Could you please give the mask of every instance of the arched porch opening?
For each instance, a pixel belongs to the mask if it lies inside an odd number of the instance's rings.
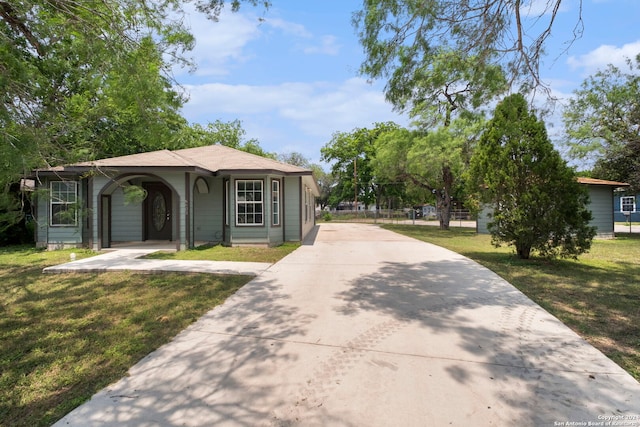
[[[97,244],[97,249],[101,249],[113,247],[148,247],[153,246],[180,249],[180,200],[179,193],[172,184],[162,177],[151,173],[129,173],[114,177],[99,190],[97,196],[97,229],[94,237]]]

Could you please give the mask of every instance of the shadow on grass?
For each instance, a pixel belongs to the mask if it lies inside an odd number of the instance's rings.
[[[479,252],[472,252],[467,255],[503,277],[594,345],[640,381],[640,289],[635,278],[640,277],[640,265],[627,263],[610,263],[595,265],[567,260],[521,260],[502,254]]]
[[[192,422],[202,425],[217,425],[221,423],[231,423],[238,426],[255,426],[270,420],[278,425],[288,425],[292,422],[285,413],[281,423],[271,409],[281,407],[296,407],[294,397],[281,391],[281,378],[271,382],[262,379],[274,374],[274,366],[283,362],[295,363],[299,355],[285,348],[287,337],[305,335],[306,325],[315,318],[293,306],[284,303],[288,298],[274,281],[258,277],[240,289],[220,307],[210,311],[175,337],[169,346],[163,346],[147,356],[148,350],[141,351],[142,360],[129,370],[129,375],[124,378],[124,371],[117,372],[116,377],[122,379],[96,395],[91,400],[63,418],[60,425],[147,425],[152,421],[160,425],[181,425]],[[324,413],[324,418],[334,425],[337,421],[332,414]],[[177,280],[174,275],[166,280]],[[190,284],[192,276],[183,285]],[[157,331],[148,331],[152,336]],[[172,305],[169,298],[166,303]]]
[[[218,277],[207,275],[191,275],[186,277],[176,274],[150,276],[130,274],[44,275],[40,272],[42,264],[25,271],[25,267],[15,267],[15,272],[3,271],[2,290],[2,316],[0,320],[0,332],[2,344],[0,351],[0,388],[2,395],[0,402],[0,425],[25,426],[48,426],[103,387],[125,375],[128,368],[143,357],[169,340],[185,327],[214,306],[220,303],[250,279],[249,277]]]

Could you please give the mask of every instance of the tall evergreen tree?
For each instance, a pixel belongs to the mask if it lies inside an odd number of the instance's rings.
[[[577,182],[574,172],[561,157],[548,138],[545,126],[530,110],[524,97],[519,93],[506,98],[497,106],[494,114],[481,138],[472,158],[469,176],[470,190],[477,194],[481,202],[493,206],[489,226],[493,242],[497,247],[504,243],[514,246],[519,258],[528,259],[534,250],[543,256],[574,257],[589,250],[596,228],[589,226],[591,212],[587,209],[588,197],[587,190]]]

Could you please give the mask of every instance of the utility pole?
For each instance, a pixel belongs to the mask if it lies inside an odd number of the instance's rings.
[[[354,188],[355,186],[354,195],[355,204],[356,218],[358,215],[358,194],[357,173],[357,158],[358,157],[354,158]]]

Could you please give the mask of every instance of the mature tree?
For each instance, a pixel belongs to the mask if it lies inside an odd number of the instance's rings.
[[[331,172],[326,172],[319,164],[312,164],[311,168],[318,184],[320,195],[316,200],[322,211],[329,206],[330,206],[331,196],[338,183],[337,180]]]
[[[25,174],[37,167],[175,146],[178,130],[186,123],[179,113],[184,98],[174,90],[169,67],[175,63],[189,64],[183,54],[192,47],[194,39],[183,25],[182,3],[178,0],[147,2],[108,0],[91,1],[59,0],[0,1],[0,91],[3,95],[0,106],[0,186],[5,192]],[[226,3],[237,11],[241,0],[193,0],[198,10],[215,20]],[[17,201],[2,198],[0,209],[12,211]],[[244,0],[244,3],[268,5],[268,1]]]
[[[289,164],[305,168],[310,169],[312,165],[311,161],[307,158],[301,153],[297,152],[290,152],[286,153],[282,153],[277,156],[277,160]]]
[[[495,80],[496,64],[506,71],[509,82],[532,88],[540,86],[539,63],[559,10],[562,0],[543,0],[534,2],[523,0],[474,0],[470,1],[448,0],[417,1],[413,0],[365,0],[361,11],[355,13],[353,19],[366,55],[361,71],[374,78],[390,76],[387,92],[391,99],[413,98],[418,99],[436,95],[464,99],[476,103],[484,92],[483,85]],[[582,34],[582,17],[578,14],[573,36],[578,37]],[[456,79],[443,80],[433,76],[458,75]],[[439,67],[448,68],[443,74]]]
[[[0,137],[13,152],[2,152],[8,158],[23,157],[19,165],[48,164],[102,155],[104,150],[113,155],[143,150],[153,140],[167,142],[166,132],[181,121],[177,111],[183,101],[171,88],[168,58],[185,64],[184,52],[192,47],[194,40],[182,23],[179,0],[155,2],[125,2],[114,0],[79,2],[72,0],[35,0],[27,2],[0,2],[0,89],[4,95],[0,108]],[[195,0],[195,6],[214,20],[226,2],[222,0]],[[240,6],[239,0],[230,1],[233,10]],[[115,140],[127,139],[122,144],[109,140],[110,135]],[[254,0],[246,0],[250,4],[267,3]]]
[[[519,1],[505,0],[479,0],[472,2],[445,0],[422,2],[410,0],[366,0],[362,10],[354,15],[354,22],[366,55],[360,71],[375,79],[382,78],[387,80],[385,91],[387,98],[397,110],[408,111],[422,131],[414,135],[403,145],[391,144],[385,155],[408,156],[405,170],[398,171],[396,179],[407,180],[414,185],[435,193],[440,214],[441,228],[448,229],[451,209],[451,200],[462,170],[461,146],[469,143],[467,134],[473,127],[461,129],[475,121],[478,113],[495,98],[505,92],[509,86],[504,69],[521,76],[523,67],[517,62],[525,58],[534,61],[516,48],[499,51],[495,47],[503,41],[514,6],[519,12]]]
[[[545,126],[529,109],[525,98],[519,93],[506,98],[497,106],[493,117],[489,122],[472,157],[469,177],[470,191],[478,194],[480,201],[493,208],[489,229],[495,246],[505,243],[514,246],[518,257],[528,260],[533,250],[544,256],[576,257],[589,249],[596,230],[590,226],[591,212],[587,209],[588,197],[587,190],[578,183],[574,172],[567,165],[548,138]]]
[[[368,207],[377,201],[378,183],[372,169],[372,160],[375,156],[375,142],[381,134],[398,127],[395,123],[387,122],[385,123],[377,123],[373,129],[361,128],[355,129],[351,132],[337,132],[333,134],[332,140],[321,149],[322,161],[333,162],[331,172],[337,180],[337,184],[331,194],[331,205],[337,205],[340,201],[353,200],[363,204]]]
[[[574,92],[575,97],[571,98],[564,112],[564,120],[571,155],[578,159],[589,159],[595,161],[593,172],[598,178],[627,182],[632,185],[632,191],[640,191],[640,54],[633,61],[627,61],[628,71],[626,72],[612,65],[585,80],[580,89]]]
[[[483,124],[481,120],[476,121],[457,119],[449,126],[443,126],[432,132],[399,129],[383,134],[376,142],[376,157],[374,166],[377,176],[386,178],[391,182],[406,182],[411,187],[421,189],[434,196],[439,215],[440,226],[443,230],[449,228],[452,199],[461,195],[463,173],[468,166],[471,150]]]

